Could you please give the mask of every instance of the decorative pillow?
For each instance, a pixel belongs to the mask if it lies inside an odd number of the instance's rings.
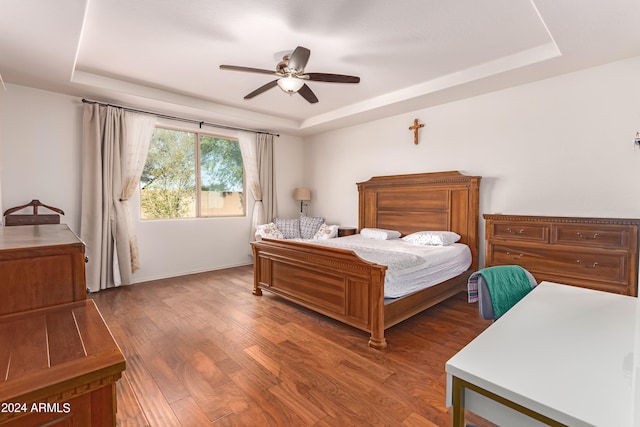
[[[360,231],[361,236],[365,238],[375,239],[380,240],[387,240],[397,238],[401,236],[400,232],[393,230],[382,229],[376,228],[365,228]]]
[[[402,240],[412,243],[424,245],[441,246],[446,246],[454,243],[460,240],[461,236],[454,232],[448,231],[422,231],[410,234],[402,238]]]
[[[339,225],[328,225],[324,222],[319,228],[315,235],[314,235],[313,239],[317,239],[320,240],[333,238],[337,236]]]
[[[300,219],[287,219],[275,218],[274,221],[277,228],[283,235],[285,239],[301,238],[300,231]]]
[[[300,219],[300,234],[303,239],[313,239],[316,234],[320,228],[324,223],[324,218],[320,217],[312,217],[302,216]]]
[[[273,222],[268,224],[258,225],[256,233],[261,237],[271,238],[278,239],[283,239],[283,235]]]

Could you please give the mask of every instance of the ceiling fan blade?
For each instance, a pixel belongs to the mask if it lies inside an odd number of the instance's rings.
[[[278,75],[275,71],[271,70],[260,69],[240,66],[226,65],[220,65],[220,69],[223,70],[239,71],[246,72],[265,74],[274,75]]]
[[[318,98],[316,96],[307,84],[304,84],[298,92],[301,96],[305,98],[309,103],[316,103],[318,102]]]
[[[310,50],[304,47],[298,46],[293,52],[290,57],[288,63],[288,68],[291,70],[295,70],[299,73],[303,71],[309,59],[310,55]]]
[[[360,83],[360,78],[356,76],[343,75],[339,74],[317,73],[305,73],[300,77],[313,81],[329,82],[336,83]]]
[[[262,86],[248,94],[243,98],[245,99],[250,99],[276,86],[277,86],[277,80],[274,80]]]

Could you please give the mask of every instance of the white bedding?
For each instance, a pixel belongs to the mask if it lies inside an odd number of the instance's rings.
[[[388,267],[385,277],[385,298],[397,298],[431,286],[459,275],[469,268],[472,259],[470,249],[466,245],[458,243],[446,246],[431,246],[409,243],[400,239],[380,240],[365,238],[359,235],[343,237],[325,240],[302,240],[312,244],[335,247],[352,250],[363,259]]]

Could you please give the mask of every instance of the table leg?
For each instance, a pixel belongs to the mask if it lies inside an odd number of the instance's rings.
[[[463,382],[459,379],[453,375],[452,379],[453,397],[453,427],[464,427],[464,386]]]

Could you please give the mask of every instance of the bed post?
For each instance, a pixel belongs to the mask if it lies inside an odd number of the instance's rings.
[[[252,250],[254,262],[254,272],[253,276],[254,280],[253,295],[260,296],[262,295],[262,291],[259,287],[259,283],[261,275],[260,268],[260,264],[259,259],[257,253],[258,252],[256,246],[252,243]]]
[[[384,270],[375,269],[371,271],[371,283],[372,285],[370,289],[371,306],[371,335],[368,344],[371,347],[380,350],[387,348],[386,338],[384,336],[385,327],[384,304],[384,284],[386,267]]]

